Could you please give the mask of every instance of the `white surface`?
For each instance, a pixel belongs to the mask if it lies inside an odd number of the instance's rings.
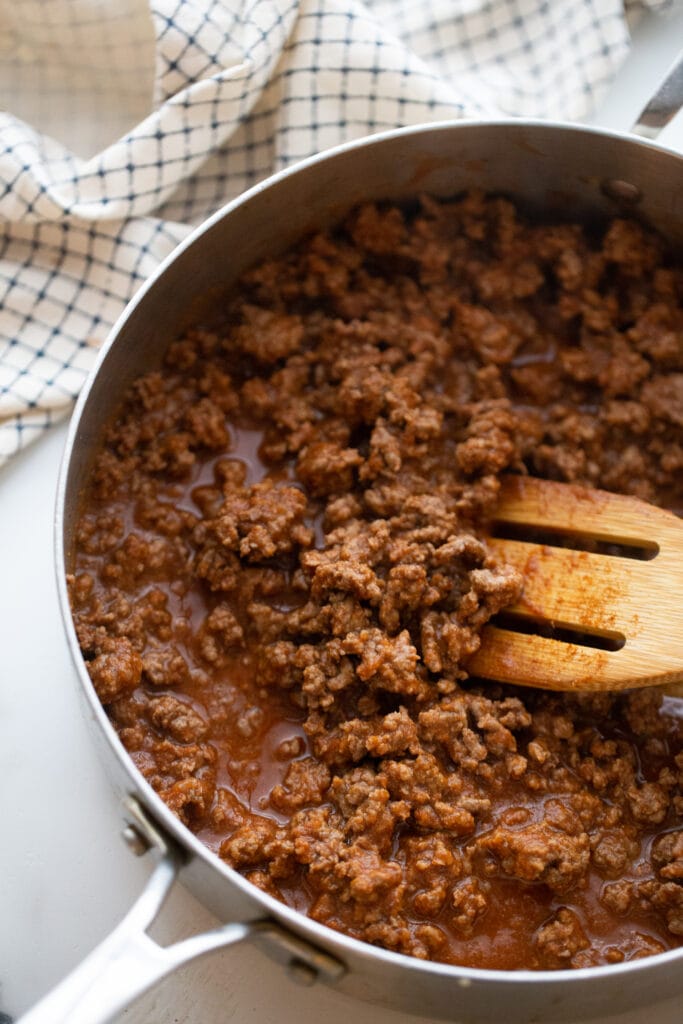
[[[120,840],[121,816],[84,724],[76,698],[74,675],[62,629],[53,576],[52,527],[55,486],[65,431],[62,426],[0,473],[0,779],[0,1009],[14,1016],[23,1012],[88,952],[122,916],[140,890],[151,865],[135,859]],[[347,1024],[350,1017],[375,1024],[420,1024],[420,1019],[369,1007],[318,986],[305,990],[291,983],[282,971],[247,946],[216,954],[175,973],[121,1017],[129,1024],[248,1024],[294,1024],[315,1017],[329,1024]],[[185,891],[177,888],[165,913],[168,931],[178,936],[215,924],[212,916]],[[681,14],[667,22],[665,33],[649,32],[636,55],[638,66],[665,68],[670,60],[672,33],[683,39]],[[599,1024],[681,1024],[680,999],[602,1020]],[[626,118],[637,104],[628,80],[623,79],[608,105],[611,122]],[[683,125],[678,117],[661,141],[683,150]]]

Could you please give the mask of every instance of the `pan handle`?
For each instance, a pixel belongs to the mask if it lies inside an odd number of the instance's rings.
[[[163,905],[184,860],[181,850],[165,837],[160,858],[140,896],[121,922],[108,937],[55,988],[21,1018],[18,1024],[106,1024],[137,998],[176,968],[210,952],[228,947],[247,939],[260,939],[275,957],[286,962],[295,978],[310,985],[319,976],[327,981],[337,981],[345,972],[344,965],[327,953],[312,946],[271,919],[227,923],[213,930],[196,935],[166,947],[160,945],[147,934]]]
[[[683,51],[681,51],[672,63],[658,89],[642,110],[631,129],[633,133],[652,139],[656,138],[660,132],[683,106]]]

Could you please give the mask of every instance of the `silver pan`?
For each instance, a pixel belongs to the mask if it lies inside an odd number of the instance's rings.
[[[92,1024],[107,1021],[168,972],[201,954],[250,939],[306,981],[320,980],[360,999],[435,1018],[464,1019],[473,1024],[502,1020],[510,1024],[588,1020],[607,1011],[613,1014],[670,997],[683,990],[683,949],[609,967],[551,972],[477,970],[426,963],[366,945],[325,928],[261,892],[212,854],[176,819],[133,766],[98,701],[79,653],[63,580],[70,567],[76,511],[88,477],[94,447],[132,379],[160,364],[163,348],[198,314],[197,297],[223,290],[254,262],[282,251],[309,230],[330,225],[357,201],[384,198],[401,200],[423,191],[446,197],[473,187],[508,194],[531,213],[591,220],[629,209],[649,222],[678,247],[683,241],[683,158],[641,138],[567,124],[508,120],[494,123],[459,122],[409,128],[350,143],[274,176],[226,206],[185,240],[138,293],[115,326],[80,399],[70,427],[58,492],[56,523],[56,566],[63,617],[85,711],[122,806],[127,840],[134,851],[158,859],[147,887],[124,921],[73,974],[23,1018],[23,1024]],[[226,925],[163,949],[145,933],[177,877]],[[654,135],[683,100],[683,65],[678,66],[643,114],[637,130]]]

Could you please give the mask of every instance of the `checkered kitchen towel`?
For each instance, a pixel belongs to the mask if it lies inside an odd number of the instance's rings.
[[[401,125],[464,116],[517,115],[576,119],[588,113],[629,49],[623,0],[147,0],[0,0],[0,316],[0,464],[69,411],[105,334],[140,284],[195,224],[232,197],[277,169],[342,141]],[[668,7],[674,0],[647,0],[649,7]]]

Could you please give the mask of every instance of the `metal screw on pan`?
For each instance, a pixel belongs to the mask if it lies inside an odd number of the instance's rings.
[[[318,973],[313,966],[298,959],[293,959],[289,964],[287,968],[287,973],[291,980],[302,986],[307,987],[314,985],[318,978]]]
[[[605,179],[601,185],[601,191],[609,198],[622,205],[634,206],[639,203],[642,198],[642,193],[638,186],[631,182],[618,179]]]
[[[123,829],[121,834],[124,841],[134,855],[139,857],[143,855],[151,848],[149,843],[134,825],[128,825]]]

